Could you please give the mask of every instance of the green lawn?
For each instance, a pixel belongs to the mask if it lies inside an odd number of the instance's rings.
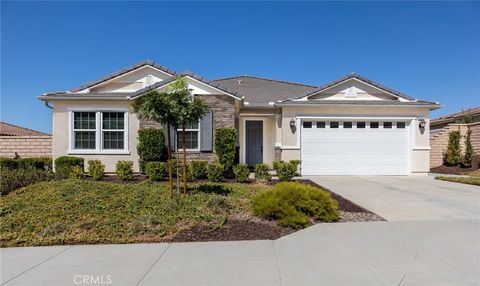
[[[0,247],[19,246],[72,244],[150,242],[167,240],[180,231],[200,224],[219,225],[231,214],[250,212],[250,196],[267,187],[253,184],[221,184],[232,190],[226,195],[192,190],[188,196],[178,196],[170,197],[167,184],[144,182],[127,184],[78,180],[64,180],[37,183],[15,191],[8,195],[0,198]],[[197,184],[189,184],[193,187]]]
[[[440,180],[452,182],[467,184],[480,186],[480,177],[456,177],[442,176],[438,176],[434,179]]]

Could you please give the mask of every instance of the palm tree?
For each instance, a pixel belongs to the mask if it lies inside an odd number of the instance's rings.
[[[132,105],[134,112],[137,113],[139,118],[150,120],[167,125],[168,158],[169,170],[170,194],[173,195],[173,184],[171,152],[172,148],[171,135],[171,127],[178,127],[178,114],[174,113],[179,111],[175,106],[176,103],[173,99],[173,94],[166,92],[161,93],[155,90],[154,90],[137,99],[136,98]]]

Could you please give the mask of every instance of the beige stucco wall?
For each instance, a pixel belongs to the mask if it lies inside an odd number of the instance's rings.
[[[275,159],[275,155],[276,131],[277,130],[275,116],[274,111],[270,111],[266,112],[260,112],[256,113],[261,115],[248,114],[244,113],[243,115],[241,112],[239,119],[239,132],[240,154],[240,162],[243,163],[245,162],[245,122],[248,120],[262,120],[264,123],[264,143],[263,147],[264,155],[264,163],[269,164],[272,168],[272,164]]]
[[[138,160],[139,158],[136,149],[137,141],[137,133],[139,129],[139,121],[136,114],[129,112],[128,121],[128,154],[90,154],[69,154],[69,147],[70,134],[69,121],[69,109],[101,110],[102,108],[110,110],[115,109],[129,109],[130,105],[130,101],[97,101],[93,102],[79,101],[59,101],[53,102],[54,107],[53,112],[53,159],[57,158],[64,155],[69,155],[81,157],[85,158],[85,165],[87,165],[87,160],[94,159],[101,160],[105,166],[105,172],[115,172],[116,163],[120,160],[128,160],[134,163],[133,168],[135,172],[139,172]]]
[[[425,174],[429,172],[429,155],[430,151],[429,136],[429,109],[422,107],[394,107],[390,106],[380,107],[365,107],[347,106],[343,107],[322,106],[318,107],[282,107],[282,124],[283,128],[281,130],[282,160],[300,159],[300,128],[301,120],[297,117],[306,116],[343,116],[384,117],[409,117],[413,118],[410,127],[412,131],[411,134],[411,171],[413,175],[418,173]],[[424,117],[427,122],[426,128],[421,131],[418,127],[418,116]],[[289,126],[291,118],[296,119],[296,124],[297,128],[296,132],[292,132]]]

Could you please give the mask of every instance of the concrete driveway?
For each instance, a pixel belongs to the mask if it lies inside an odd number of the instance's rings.
[[[372,177],[350,176],[312,176],[307,177],[318,184],[331,190],[368,209],[390,221],[421,220],[445,220],[468,219],[480,219],[480,187],[476,186],[435,180],[433,176],[403,177],[378,176]]]

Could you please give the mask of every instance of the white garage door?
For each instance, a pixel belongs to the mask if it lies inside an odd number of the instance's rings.
[[[303,120],[301,128],[301,145],[302,175],[409,175],[409,150],[408,121],[339,121]]]

